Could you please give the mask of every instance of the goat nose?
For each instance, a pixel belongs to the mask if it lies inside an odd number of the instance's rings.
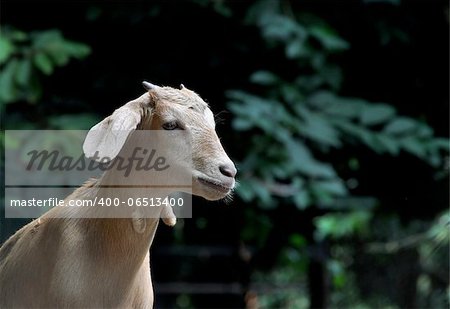
[[[237,172],[236,168],[235,168],[234,164],[224,164],[219,167],[220,172],[224,175],[228,177],[235,177],[235,176]]]

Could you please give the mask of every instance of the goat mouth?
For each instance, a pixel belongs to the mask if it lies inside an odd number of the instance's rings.
[[[221,192],[226,193],[230,192],[232,189],[232,187],[224,185],[224,184],[217,182],[208,180],[204,178],[198,178],[198,181],[202,184],[208,187],[212,188],[217,191]]]

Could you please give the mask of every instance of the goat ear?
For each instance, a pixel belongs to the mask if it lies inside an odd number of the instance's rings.
[[[115,110],[112,115],[109,116],[91,128],[86,137],[83,146],[83,150],[86,157],[105,163],[115,158],[118,154],[132,131],[135,130],[141,121],[144,114],[151,111],[148,110],[153,108],[152,101],[150,95],[147,93],[136,99],[129,102],[123,106]]]

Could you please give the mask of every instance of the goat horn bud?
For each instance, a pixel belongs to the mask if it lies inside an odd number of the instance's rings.
[[[180,88],[181,90],[186,88],[185,87],[183,84],[182,84],[180,84]]]
[[[142,84],[145,89],[149,91],[149,90],[153,90],[159,88],[159,87],[153,84],[146,81],[143,81]]]

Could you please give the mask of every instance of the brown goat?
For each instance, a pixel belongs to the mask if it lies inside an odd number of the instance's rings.
[[[149,252],[160,218],[168,225],[175,225],[176,219],[170,207],[158,207],[159,212],[149,217],[107,218],[89,216],[94,208],[55,207],[44,215],[28,224],[15,233],[0,249],[0,308],[153,308],[153,291],[150,270]],[[83,147],[86,156],[91,158],[95,152],[112,159],[125,150],[133,132],[140,130],[182,130],[190,140],[191,158],[183,163],[183,156],[178,154],[179,166],[192,178],[192,194],[211,200],[221,199],[229,195],[235,184],[236,169],[224,150],[216,133],[213,115],[208,106],[198,95],[183,86],[179,89],[157,86],[144,82],[144,87],[148,90],[145,94],[121,107],[90,130]],[[134,185],[137,176],[124,177],[113,170],[108,170],[98,179],[90,180],[71,194],[66,200],[87,200],[96,197],[118,197],[124,199],[148,195],[150,189]],[[167,196],[169,189],[152,189],[152,196]],[[132,185],[124,191],[108,187],[112,180],[119,185]],[[153,183],[158,183],[157,173],[147,172],[146,177]],[[110,132],[124,132],[111,138]],[[175,139],[175,144],[182,142]]]

